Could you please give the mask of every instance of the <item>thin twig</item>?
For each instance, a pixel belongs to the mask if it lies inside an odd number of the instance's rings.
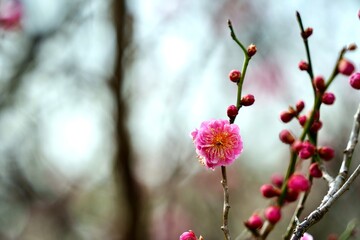
[[[244,55],[244,59],[241,74],[240,79],[238,83],[237,99],[236,103],[236,107],[239,109],[242,107],[241,100],[242,89],[246,73],[249,62],[251,58],[248,53],[246,49],[239,39],[237,37],[234,31],[232,24],[230,20],[228,20],[228,26],[230,30],[230,34],[233,40],[239,45],[242,50]],[[235,121],[235,118],[234,118],[230,120],[233,122]]]
[[[221,166],[222,176],[221,185],[222,183],[224,194],[223,215],[223,224],[221,227],[221,228],[224,233],[224,235],[226,240],[231,240],[231,238],[228,226],[228,216],[230,207],[229,200],[229,193],[228,189],[227,180],[226,168],[225,166]]]
[[[325,179],[328,183],[329,184],[334,181],[334,179],[327,171],[324,165],[325,164],[320,163],[319,166],[320,170],[322,171],[323,179]]]
[[[321,206],[327,202],[330,197],[336,193],[339,188],[343,185],[348,175],[348,172],[352,157],[356,145],[358,141],[358,139],[360,128],[360,104],[355,115],[354,116],[354,121],[353,126],[347,146],[344,152],[342,164],[341,166],[338,174],[334,181],[332,181],[329,185],[329,190],[326,196],[324,197],[320,206]]]
[[[320,110],[322,95],[315,92],[315,97],[313,110],[309,120],[305,124],[303,132],[300,138],[302,140],[308,135],[309,139],[313,139],[312,143],[317,147],[317,133],[311,138],[312,133],[308,131],[312,125],[315,116],[315,112],[321,111]],[[301,199],[300,199],[292,219],[289,224],[286,232],[283,237],[284,240],[290,239],[292,233],[296,225],[294,216],[299,217],[304,207],[305,202],[309,193],[308,191],[305,195],[302,195]],[[337,175],[338,180],[334,179],[329,175],[325,169],[325,167],[321,165],[321,171],[322,169],[324,179],[329,183],[329,191],[332,189],[337,189],[334,191],[337,191],[345,181],[347,176],[347,170],[346,172],[346,176],[344,176],[344,172],[340,170],[338,177]],[[334,69],[326,84],[326,89],[332,83],[338,73],[337,68],[340,61],[348,48],[345,47],[340,50],[339,56],[335,64]],[[297,11],[297,16],[300,28],[302,33],[304,33],[304,31],[300,15]],[[306,38],[304,38],[305,47],[307,52],[309,50],[308,45]],[[312,70],[311,68],[309,74],[312,75]],[[335,188],[330,186],[336,184]],[[282,200],[283,195],[281,195],[280,200]],[[310,55],[308,55],[308,59],[310,60]],[[341,183],[341,185],[337,185],[337,183]],[[286,186],[282,187],[286,190]],[[287,193],[284,190],[283,194]]]
[[[298,224],[292,236],[291,240],[299,240],[306,231],[313,225],[320,221],[324,215],[328,212],[331,207],[335,202],[344,192],[350,188],[350,186],[356,178],[360,173],[360,163],[350,177],[345,181],[348,174],[348,168],[349,168],[354,150],[357,143],[360,129],[360,103],[358,109],[354,117],[354,121],[353,126],[347,146],[344,153],[343,161],[338,174],[334,181],[330,183],[328,193],[324,197],[319,207],[308,215],[302,223]]]
[[[335,202],[345,191],[349,190],[350,186],[356,178],[360,173],[360,164],[359,164],[353,173],[340,189],[332,196],[330,197],[326,203],[319,207],[311,213],[305,219],[302,223],[297,226],[291,240],[297,240],[301,239],[302,235],[313,225],[321,220],[324,215],[328,212],[331,207]]]
[[[308,69],[308,73],[311,81],[311,83],[314,77],[313,71],[311,58],[310,54],[310,50],[308,42],[307,37],[303,37],[304,44],[305,46],[308,63],[309,68]],[[296,17],[301,31],[301,35],[303,36],[305,32],[302,21],[300,14],[297,10],[296,13]],[[315,92],[315,89],[314,90]]]

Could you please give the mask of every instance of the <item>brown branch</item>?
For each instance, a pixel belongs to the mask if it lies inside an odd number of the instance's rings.
[[[228,189],[227,180],[226,168],[225,166],[221,166],[222,175],[222,179],[221,183],[223,187],[224,192],[224,196],[223,215],[223,224],[221,227],[221,228],[224,233],[225,239],[227,240],[231,240],[231,238],[228,226],[228,216],[230,207],[229,200],[229,193]]]
[[[144,221],[143,200],[139,183],[137,181],[133,171],[134,165],[134,158],[132,150],[130,134],[127,125],[127,112],[126,102],[122,94],[123,90],[125,56],[124,52],[130,41],[132,35],[130,30],[127,11],[126,7],[125,0],[114,0],[112,8],[114,24],[116,32],[116,43],[117,48],[114,74],[113,78],[109,82],[116,106],[116,111],[114,115],[116,127],[115,138],[116,153],[115,154],[113,167],[119,201],[122,199],[123,203],[118,205],[119,211],[117,215],[118,221],[115,225],[116,236],[115,239],[126,239],[143,240],[147,239],[147,231],[146,222]],[[124,232],[119,234],[120,226],[124,226]],[[122,211],[125,210],[126,214]]]
[[[347,180],[346,179],[354,150],[357,143],[360,129],[360,104],[354,117],[354,121],[353,126],[346,149],[344,150],[344,154],[343,161],[338,174],[334,181],[329,184],[329,191],[324,197],[319,207],[308,215],[303,222],[297,225],[295,230],[290,240],[299,240],[306,231],[313,225],[320,221],[324,215],[328,212],[331,207],[342,194],[350,188],[350,186],[356,178],[360,173],[360,163],[355,170]]]

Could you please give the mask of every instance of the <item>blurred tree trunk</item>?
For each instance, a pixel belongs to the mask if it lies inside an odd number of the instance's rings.
[[[110,82],[110,86],[115,98],[116,107],[114,116],[116,124],[115,137],[116,145],[115,143],[116,151],[114,161],[114,172],[118,196],[118,218],[116,224],[116,239],[122,239],[147,240],[147,226],[144,211],[144,204],[140,186],[135,177],[133,169],[134,161],[129,131],[126,124],[127,120],[127,110],[126,101],[122,95],[122,90],[124,79],[124,72],[127,62],[124,58],[124,52],[126,48],[132,40],[132,24],[131,17],[126,9],[126,0],[113,0],[113,17],[116,34],[116,40],[117,46],[114,75]],[[120,202],[123,203],[120,207]]]

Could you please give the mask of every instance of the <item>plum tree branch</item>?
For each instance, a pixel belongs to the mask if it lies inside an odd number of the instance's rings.
[[[352,129],[346,149],[344,150],[344,154],[342,163],[339,172],[337,176],[333,181],[329,183],[329,191],[324,197],[319,207],[308,215],[304,220],[304,221],[298,224],[297,225],[293,234],[290,240],[297,240],[301,239],[302,235],[313,225],[320,221],[324,215],[328,212],[331,207],[342,194],[349,189],[354,180],[357,178],[360,173],[360,163],[348,179],[346,180],[354,151],[357,143],[360,130],[360,103],[357,110],[354,116],[354,121]]]

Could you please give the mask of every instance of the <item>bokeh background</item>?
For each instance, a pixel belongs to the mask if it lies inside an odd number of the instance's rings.
[[[357,15],[360,5],[358,1],[326,1],[226,0],[222,1],[156,0],[61,0],[57,1],[35,0],[14,1],[21,9],[21,22],[12,29],[2,27],[0,31],[0,239],[22,240],[83,239],[153,239],[162,240],[177,239],[182,232],[191,229],[209,240],[222,239],[221,224],[222,201],[221,172],[208,170],[198,164],[189,133],[205,120],[212,118],[226,118],[226,107],[236,101],[236,87],[227,79],[228,71],[241,67],[243,58],[241,50],[230,38],[226,20],[231,19],[238,36],[245,45],[256,43],[258,52],[250,62],[243,92],[255,95],[256,101],[253,106],[242,109],[236,122],[240,127],[245,146],[243,154],[228,170],[230,190],[230,229],[234,238],[242,233],[244,221],[255,211],[260,211],[270,202],[260,196],[259,189],[262,184],[269,182],[272,173],[285,173],[289,156],[287,147],[278,140],[278,133],[286,126],[298,135],[300,130],[296,123],[284,126],[279,119],[279,113],[302,98],[306,103],[306,112],[312,106],[312,92],[307,75],[297,69],[298,62],[306,57],[295,16],[296,9],[302,14],[304,25],[315,29],[310,44],[315,75],[329,76],[341,48],[350,43],[360,44],[360,22]],[[324,125],[319,136],[320,145],[329,144],[336,149],[336,159],[326,165],[331,173],[336,174],[351,128],[354,114],[360,101],[359,93],[351,89],[347,77],[339,76],[331,87],[337,98],[334,105],[323,107],[321,115]],[[359,216],[359,180],[311,231],[315,239],[324,239],[331,233],[340,234],[350,220]],[[316,180],[304,216],[317,206],[326,191],[326,183],[322,180]],[[292,204],[285,208],[282,221],[268,239],[280,239],[291,216]],[[360,69],[360,52],[351,52],[346,56]],[[354,157],[352,170],[359,163],[357,150]],[[0,9],[10,2],[15,0],[0,0]]]

